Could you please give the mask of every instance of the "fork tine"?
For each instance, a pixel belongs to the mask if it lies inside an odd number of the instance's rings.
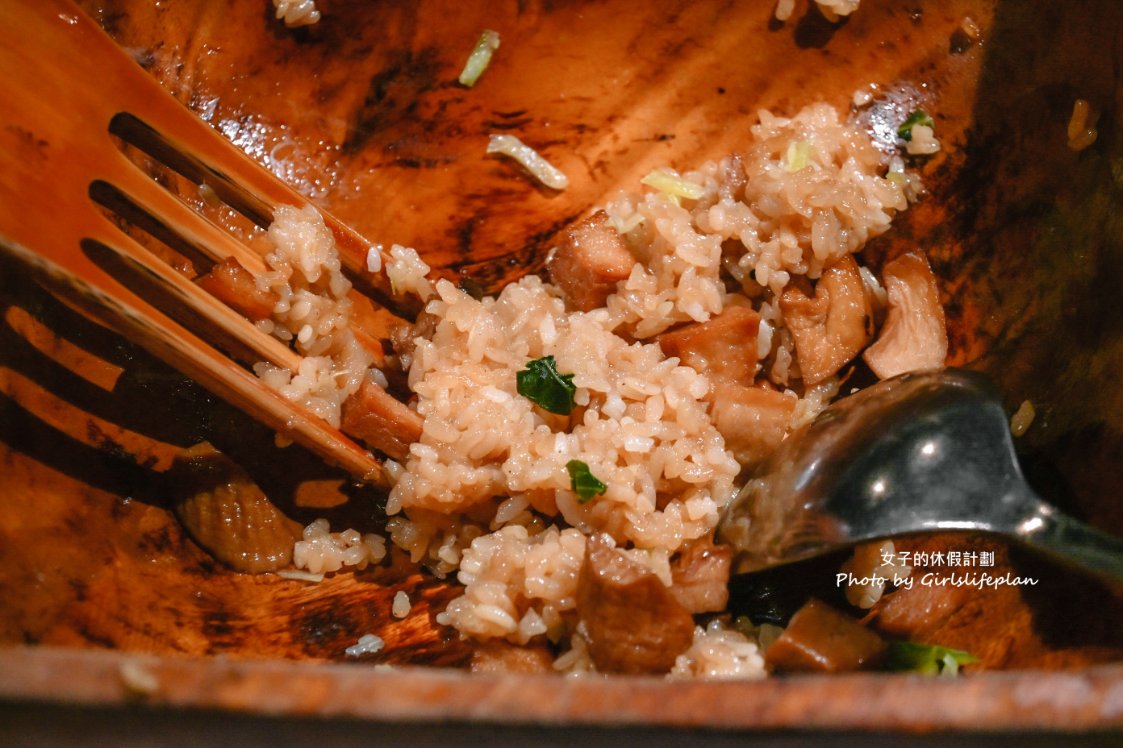
[[[250,344],[230,349],[252,361],[267,360],[288,369],[299,369],[298,356],[165,263],[116,226],[91,199],[91,186],[101,184],[116,192],[100,194],[103,202],[126,201],[132,207],[183,239],[178,248],[216,246],[216,254],[242,253],[241,245],[192,213],[127,159],[108,132],[109,123],[121,112],[135,111],[157,129],[144,128],[170,151],[204,170],[212,187],[241,182],[265,205],[306,206],[309,202],[268,173],[174,99],[127,57],[97,25],[68,0],[1,1],[5,23],[0,23],[0,77],[7,82],[0,104],[0,161],[0,246],[27,264],[48,289],[74,300],[74,305],[128,337],[240,409],[355,476],[387,487],[388,474],[372,454],[305,408],[282,397],[208,341],[214,329]],[[343,255],[352,267],[364,268],[367,243],[360,240],[361,253],[344,241]],[[156,291],[178,319],[148,302]],[[203,321],[203,332],[190,332],[188,325]],[[131,289],[121,278],[145,280]],[[338,228],[338,222],[325,215],[329,227]],[[360,272],[354,278],[370,280],[370,273]]]
[[[122,168],[114,176],[112,186],[159,223],[163,228],[191,246],[194,252],[204,256],[212,262],[217,263],[228,257],[233,257],[246,269],[256,274],[266,270],[262,257],[185,203],[162,186],[144,174],[122,154]],[[107,204],[99,199],[95,198],[99,203],[116,212],[117,206]]]
[[[383,465],[368,452],[322,420],[263,386],[259,380],[174,321],[145,305],[125,303],[110,293],[93,285],[49,259],[0,235],[0,249],[22,261],[48,289],[63,294],[92,316],[139,344],[236,407],[250,413],[277,432],[288,436],[325,460],[364,480],[385,488],[391,484]],[[124,257],[127,253],[115,250]]]
[[[371,273],[366,269],[368,253],[375,245],[297,192],[256,162],[176,101],[167,96],[153,79],[147,80],[155,90],[149,97],[134,97],[129,114],[112,117],[110,131],[194,182],[208,184],[225,200],[263,227],[269,224],[276,206],[287,205],[302,208],[311,204],[319,211],[335,238],[343,266],[349,278],[356,287],[396,314],[411,319],[415,318],[421,307],[420,300],[395,291],[385,273]],[[382,251],[382,267],[386,267],[391,257]]]
[[[260,331],[247,319],[199,287],[135,240],[122,233],[116,241],[103,241],[98,244],[110,251],[138,276],[152,282],[168,299],[173,299],[221,334],[229,349],[240,354],[244,363],[251,364],[264,360],[294,372],[299,368],[301,357],[276,339]],[[246,268],[264,269],[261,258],[225,232],[191,209],[156,182],[146,176],[122,154],[118,154],[118,168],[114,170],[112,188],[128,201],[216,262],[231,254]],[[108,269],[87,251],[87,256],[112,276]]]
[[[92,249],[95,245],[107,251],[133,271],[133,275],[145,281],[173,304],[178,305],[221,335],[228,348],[238,353],[246,364],[252,364],[264,360],[294,372],[299,368],[301,357],[274,338],[263,333],[244,317],[196,285],[130,237],[121,232],[118,242],[88,242],[82,247],[88,258],[120,282],[122,280],[104,260],[104,255]],[[183,315],[170,313],[165,304],[153,303],[151,299],[145,300],[175,319]],[[142,284],[124,283],[137,294],[143,296]],[[183,325],[184,319],[177,319]]]

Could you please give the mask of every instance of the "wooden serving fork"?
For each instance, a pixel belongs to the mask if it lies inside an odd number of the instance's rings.
[[[263,361],[295,371],[301,357],[212,296],[127,234],[112,219],[112,214],[138,224],[168,244],[217,264],[230,256],[252,272],[264,269],[263,258],[145,174],[114,142],[117,137],[198,184],[207,184],[220,198],[261,226],[268,226],[278,205],[305,206],[309,201],[270,174],[169,95],[80,10],[67,0],[8,0],[0,11],[0,247],[28,265],[40,282],[258,420],[362,480],[387,485],[383,464],[369,451],[311,413],[270,390],[242,364]],[[365,271],[371,244],[326,212],[323,217],[335,237],[346,273],[362,291],[392,306],[394,295],[386,276]]]

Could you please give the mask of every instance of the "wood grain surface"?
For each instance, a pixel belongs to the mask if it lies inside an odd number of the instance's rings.
[[[866,0],[857,14],[835,26],[800,2],[791,22],[771,21],[773,2],[384,2],[319,0],[324,19],[314,27],[290,31],[272,19],[269,2],[85,0],[80,4],[163,86],[255,159],[375,242],[413,245],[438,273],[489,291],[540,267],[559,230],[657,165],[684,168],[743,148],[760,108],[787,114],[818,100],[848,111],[855,89],[877,83],[877,101],[858,115],[877,134],[919,105],[934,113],[943,151],[918,166],[930,193],[866,249],[872,264],[918,245],[927,250],[943,286],[951,336],[950,363],[984,369],[998,380],[1011,406],[1032,399],[1039,415],[1021,445],[1028,471],[1043,495],[1105,530],[1123,534],[1123,389],[1123,315],[1114,297],[1123,266],[1119,122],[1123,97],[1120,6],[1113,1]],[[265,429],[32,284],[20,268],[0,262],[0,638],[0,695],[102,702],[128,698],[119,684],[95,686],[135,653],[162,679],[160,703],[324,715],[645,723],[934,729],[941,726],[1099,726],[1123,724],[1123,677],[1116,666],[1082,668],[1123,658],[1123,601],[1107,589],[990,538],[953,536],[913,541],[913,547],[995,549],[1002,567],[1041,578],[1039,587],[970,593],[929,634],[932,640],[977,651],[988,668],[1077,668],[1078,674],[973,675],[958,684],[873,676],[716,685],[605,679],[582,683],[487,677],[466,697],[464,675],[424,670],[393,674],[276,661],[339,661],[361,634],[377,633],[388,646],[368,661],[399,666],[467,666],[471,648],[433,618],[458,591],[398,557],[378,568],[331,576],[319,585],[228,571],[193,543],[176,522],[164,473],[176,451],[206,438],[243,465],[281,508],[302,523],[323,515],[337,528],[380,529],[385,495],[353,484],[297,447],[279,448]],[[555,194],[483,152],[490,132],[515,132],[570,175],[571,188]],[[480,30],[498,29],[503,44],[480,83],[469,91],[454,81]],[[250,223],[153,166],[153,175],[234,234],[253,242]],[[1097,144],[1079,153],[1066,148],[1065,127],[1075,98],[1089,99],[1099,116]],[[414,607],[403,621],[388,612],[396,591],[407,590]],[[968,15],[982,27],[982,41],[965,46],[960,25]],[[312,688],[304,696],[279,684],[289,677]]]

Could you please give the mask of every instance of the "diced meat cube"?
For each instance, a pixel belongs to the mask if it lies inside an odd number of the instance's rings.
[[[342,406],[341,430],[354,438],[358,439],[371,448],[382,452],[396,460],[404,460],[408,455],[410,444],[420,439],[423,422],[422,417],[392,396],[376,383],[368,379],[361,388],[347,399]]]
[[[743,306],[731,306],[704,323],[692,323],[658,336],[661,348],[667,356],[676,356],[685,364],[700,372],[705,372],[714,382],[719,380],[750,386],[754,382],[757,359],[757,337],[760,321],[759,315],[750,308]]]
[[[672,584],[671,591],[682,606],[692,613],[717,612],[726,609],[729,594],[728,590],[732,553],[728,545],[715,545],[709,537],[688,545],[671,562]]]
[[[883,597],[875,609],[876,615],[874,625],[885,634],[912,640],[924,640],[928,638],[950,619],[971,595],[969,588],[946,585],[915,585],[897,590]]]
[[[917,251],[900,256],[886,265],[882,274],[887,293],[889,307],[886,321],[876,342],[865,351],[864,358],[869,367],[879,378],[884,379],[908,372],[938,368],[944,365],[948,349],[948,343],[943,309],[940,303],[937,281],[924,255]]]
[[[390,331],[390,340],[394,351],[400,358],[403,368],[408,369],[412,361],[412,357],[416,347],[416,341],[417,337],[432,338],[436,331],[440,318],[436,315],[424,309],[413,323],[403,322],[392,327]]]
[[[524,646],[518,646],[501,639],[493,639],[479,642],[474,645],[470,667],[472,672],[489,673],[518,673],[523,674],[552,673],[553,657],[547,645],[534,643]]]
[[[586,311],[603,306],[608,295],[615,291],[617,282],[627,278],[636,262],[618,232],[610,225],[607,213],[601,210],[566,231],[561,244],[554,251],[548,262],[547,267],[550,278],[573,308]]]
[[[887,644],[879,635],[863,626],[856,620],[816,599],[811,599],[793,615],[784,631],[766,651],[764,660],[773,670],[784,672],[824,672],[831,673],[852,671],[879,665],[887,655]]]
[[[715,426],[724,438],[727,448],[732,451],[736,460],[744,467],[751,468],[760,464],[773,453],[790,429],[797,399],[770,389],[759,387],[747,387],[736,384],[716,382],[710,395],[710,412]]]
[[[809,298],[800,288],[792,287],[785,290],[779,302],[785,323],[794,339],[801,374],[805,383],[809,385],[817,383],[832,376],[858,355],[871,337],[872,309],[858,266],[852,257],[846,255],[824,271],[816,286],[814,296]]]
[[[247,270],[232,256],[215,265],[208,273],[195,280],[199,286],[242,315],[255,322],[269,318],[279,298],[274,291],[258,289],[252,272]]]
[[[595,535],[588,540],[577,591],[577,612],[585,626],[590,656],[599,671],[623,673],[667,673],[673,665],[677,656],[689,648],[693,640],[694,621],[691,615],[653,572],[615,549],[607,536]]]

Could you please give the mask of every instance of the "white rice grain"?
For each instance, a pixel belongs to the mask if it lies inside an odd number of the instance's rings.
[[[400,619],[406,618],[409,614],[411,609],[411,604],[410,599],[407,593],[403,591],[397,591],[393,599],[391,612],[394,617]]]

